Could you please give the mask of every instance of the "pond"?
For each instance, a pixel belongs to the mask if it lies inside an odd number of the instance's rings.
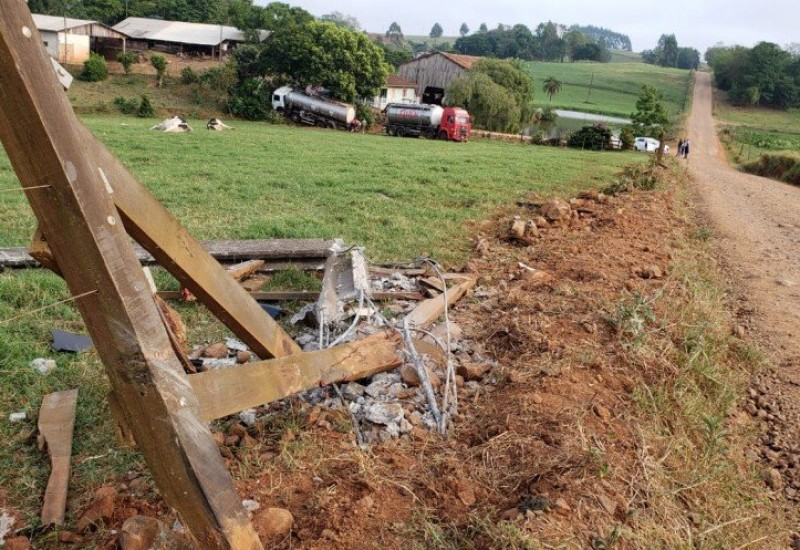
[[[523,134],[530,135],[542,130],[543,137],[549,139],[565,137],[586,125],[598,123],[602,123],[608,126],[614,134],[618,136],[622,128],[627,125],[631,124],[631,119],[567,110],[553,110],[558,117],[554,123],[546,124],[538,124],[524,131]]]

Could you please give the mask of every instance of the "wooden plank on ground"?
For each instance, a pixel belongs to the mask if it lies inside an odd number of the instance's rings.
[[[410,326],[416,328],[425,329],[435,322],[444,312],[446,307],[450,307],[463,297],[470,289],[474,287],[477,281],[475,278],[464,276],[462,282],[447,290],[447,302],[444,294],[421,302],[406,318]]]
[[[319,351],[200,373],[188,377],[200,403],[201,416],[204,420],[209,421],[282,399],[298,392],[338,382],[353,381],[397,367],[402,363],[397,352],[401,340],[398,334],[381,333],[364,339]]]
[[[64,523],[66,504],[71,468],[72,443],[78,393],[77,389],[48,394],[44,398],[39,412],[38,427],[40,434],[40,448],[48,452],[51,462],[51,471],[44,497],[41,515],[42,526],[60,525]]]
[[[268,269],[284,269],[288,266],[296,265],[300,269],[322,269],[329,250],[334,241],[319,239],[268,239],[239,241],[223,240],[201,241],[201,246],[213,257],[221,262],[237,262],[257,259],[266,260]],[[39,263],[26,247],[8,247],[0,249],[0,266],[11,268],[26,268],[37,267]],[[142,265],[151,265],[159,263],[154,257],[138,244],[133,244],[136,255]]]
[[[247,261],[232,265],[225,268],[228,273],[237,281],[241,281],[249,277],[265,264],[265,260],[249,260]]]
[[[107,185],[120,179],[98,159],[53,72],[52,65],[24,0],[5,0],[0,3],[0,138],[39,224],[89,332],[141,452],[166,503],[175,508],[200,548],[215,550],[262,548],[206,423],[200,420],[198,402],[170,340]],[[182,238],[173,225],[168,226],[173,238]],[[240,287],[217,265],[225,280]],[[150,195],[139,186],[132,193]],[[141,215],[153,216],[153,211],[144,208]]]

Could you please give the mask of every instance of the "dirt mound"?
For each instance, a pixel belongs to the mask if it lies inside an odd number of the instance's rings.
[[[460,301],[450,317],[464,329],[464,339],[496,360],[490,370],[459,386],[459,414],[447,439],[421,429],[362,451],[356,448],[346,412],[320,410],[296,396],[246,430],[237,421],[218,427],[220,445],[243,499],[251,501],[254,517],[268,508],[288,509],[293,519],[292,532],[278,543],[286,548],[528,548],[535,542],[585,548],[677,546],[693,541],[712,546],[785,536],[779,517],[757,491],[767,491],[739,452],[744,447],[736,437],[750,424],[746,413],[730,415],[731,396],[744,391],[741,371],[726,372],[732,387],[715,385],[721,375],[704,362],[702,370],[691,362],[703,354],[714,363],[725,361],[731,348],[720,334],[730,334],[725,318],[715,327],[693,330],[713,318],[690,315],[678,305],[697,299],[686,290],[694,271],[675,272],[688,229],[673,192],[632,192],[613,197],[589,191],[572,200],[554,202],[533,195],[495,219],[476,225],[478,255],[466,267],[481,280],[472,297]],[[116,514],[109,528],[118,529],[127,516],[150,513],[139,499],[142,483],[131,480],[118,491],[127,512]],[[114,543],[112,531],[105,531],[103,542]],[[171,526],[175,519],[157,513]]]

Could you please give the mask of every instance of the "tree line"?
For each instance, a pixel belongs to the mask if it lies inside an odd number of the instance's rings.
[[[735,104],[772,107],[784,109],[800,106],[800,54],[788,51],[773,43],[762,42],[751,48],[740,46],[715,46],[707,50],[705,56],[706,61],[713,70],[716,86],[726,92],[730,101]]]
[[[630,39],[623,35],[617,35],[622,38],[612,39],[598,29],[593,36],[582,31],[578,26],[568,27],[551,22],[539,24],[533,32],[523,24],[511,26],[501,25],[491,30],[482,30],[470,35],[463,35],[456,40],[453,48],[456,52],[469,55],[493,57],[503,59],[514,58],[532,61],[551,61],[564,62],[567,58],[571,61],[587,60],[602,62],[610,62],[611,56],[607,47],[596,36],[605,36],[605,43],[630,46]]]
[[[690,70],[696,70],[700,62],[700,52],[694,48],[686,47],[679,47],[677,40],[674,34],[662,34],[655,48],[651,50],[644,50],[642,53],[642,59],[645,63],[665,67],[671,67]]]

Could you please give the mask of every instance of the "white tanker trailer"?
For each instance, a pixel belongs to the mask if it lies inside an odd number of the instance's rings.
[[[275,111],[298,123],[337,129],[352,129],[356,120],[356,114],[353,106],[316,97],[309,96],[290,87],[282,87],[274,91],[272,98],[272,106]]]

